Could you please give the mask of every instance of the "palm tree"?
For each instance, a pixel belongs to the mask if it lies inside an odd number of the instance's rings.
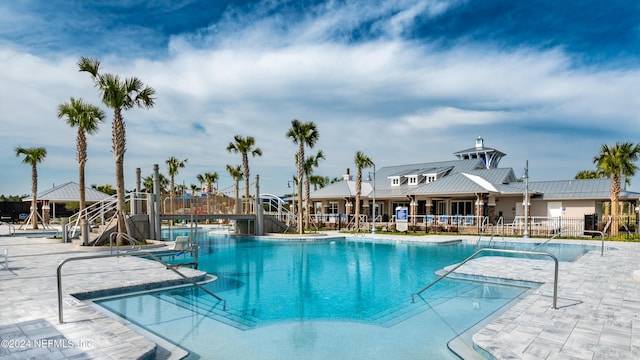
[[[87,159],[87,147],[86,134],[92,135],[96,133],[100,123],[104,122],[105,113],[96,106],[83,102],[82,99],[75,99],[72,97],[69,103],[64,103],[58,106],[58,118],[66,118],[66,123],[73,128],[77,128],[76,145],[76,154],[79,167],[79,218],[82,219],[84,210],[86,205],[85,182],[85,166]]]
[[[37,164],[43,161],[47,154],[47,150],[43,147],[34,147],[28,148],[16,147],[15,150],[16,157],[24,156],[23,163],[31,165],[32,169],[32,196],[31,213],[30,215],[33,229],[38,229],[37,220]]]
[[[193,198],[195,197],[195,193],[200,187],[196,184],[190,184],[189,188],[191,191],[191,197]]]
[[[126,232],[124,217],[126,211],[125,204],[124,165],[124,156],[126,149],[125,121],[122,114],[123,110],[128,110],[136,106],[142,108],[153,108],[155,89],[144,85],[137,77],[122,79],[117,75],[99,72],[100,63],[97,59],[81,57],[77,64],[80,72],[89,72],[101,94],[103,104],[114,110],[112,126],[112,146],[115,162],[115,168],[117,203],[117,220],[118,232]],[[119,238],[119,244],[123,241]]]
[[[623,143],[618,143],[614,146],[610,147],[603,143],[600,152],[593,160],[601,174],[611,179],[610,193],[612,222],[611,227],[611,236],[618,236],[618,206],[619,196],[621,189],[621,181],[624,176],[625,184],[630,185],[630,177],[634,176],[635,172],[638,168],[634,163],[640,155],[640,145],[634,144],[629,142]]]
[[[314,186],[313,187],[314,191],[316,191],[320,188],[322,188],[326,186],[326,185],[330,183],[330,178],[325,176],[325,177],[318,175],[311,175],[309,178],[310,184]]]
[[[212,172],[214,173],[206,173],[197,175],[197,177],[198,181],[202,184],[207,184],[207,205],[208,209],[206,210],[210,211],[209,206],[209,201],[210,197],[213,192],[213,183],[214,183],[218,180],[218,176],[217,172]]]
[[[309,156],[305,161],[303,165],[305,178],[304,180],[305,194],[305,227],[309,228],[310,216],[310,206],[311,208],[310,199],[310,178],[312,174],[314,167],[318,167],[320,159],[325,159],[324,154],[320,149],[315,156]]]
[[[250,196],[249,182],[249,178],[250,174],[249,171],[248,154],[251,154],[253,157],[258,156],[262,156],[262,152],[260,148],[253,148],[255,144],[255,140],[253,137],[249,136],[245,138],[239,135],[234,136],[235,143],[230,143],[227,147],[227,151],[231,153],[238,153],[242,154],[242,159],[243,175],[245,183],[245,201],[248,201]],[[245,213],[249,213],[249,205],[245,209]]]
[[[360,202],[362,179],[362,169],[365,168],[372,167],[374,164],[372,160],[361,151],[357,151],[355,157],[355,163],[357,170],[356,184],[355,207],[355,219],[356,231],[359,231],[360,221],[359,217],[360,213]]]
[[[598,171],[590,170],[581,170],[583,171],[579,171],[575,176],[574,179],[596,179],[601,177],[601,175]]]
[[[145,192],[150,193],[154,193],[154,180],[153,175],[149,175],[149,176],[143,178],[143,186],[145,190]],[[167,192],[167,187],[169,183],[169,180],[161,173],[160,172],[158,176],[159,188],[159,193],[162,194],[166,194]]]
[[[102,185],[92,184],[90,187],[95,190],[99,191],[111,196],[111,195],[115,195],[116,193],[115,189],[113,189],[112,185],[108,184]]]
[[[304,233],[303,223],[303,219],[301,215],[302,209],[302,188],[304,172],[304,151],[305,146],[312,148],[314,147],[320,135],[314,122],[309,122],[303,123],[296,119],[291,121],[291,127],[285,135],[298,145],[297,157],[296,161],[297,165],[297,177],[298,199],[298,207],[299,211],[298,216],[298,228],[300,234]]]
[[[173,203],[175,196],[175,183],[174,181],[175,177],[178,173],[179,169],[185,168],[188,158],[181,161],[176,158],[175,156],[171,156],[166,162],[168,166],[168,172],[170,179],[170,189],[171,213],[173,213]]]
[[[234,201],[236,201],[234,208],[234,214],[240,214],[240,208],[238,205],[237,201],[239,198],[239,182],[243,177],[243,173],[240,165],[234,167],[230,165],[226,165],[226,168],[231,177],[234,179]]]

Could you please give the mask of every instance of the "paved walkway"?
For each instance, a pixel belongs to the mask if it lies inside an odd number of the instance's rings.
[[[640,244],[622,243],[606,243],[616,249],[607,249],[603,258],[598,251],[589,252],[574,263],[561,263],[559,279],[559,309],[551,309],[553,263],[549,261],[480,257],[459,269],[460,276],[486,276],[528,281],[547,281],[541,287],[529,291],[527,295],[489,323],[472,337],[475,346],[489,358],[502,359],[640,359],[640,286],[630,275],[640,267]],[[105,314],[93,305],[75,300],[70,294],[124,287],[139,289],[179,282],[179,277],[158,264],[150,261],[131,257],[107,258],[67,263],[63,269],[64,324],[58,324],[56,269],[60,261],[69,257],[90,255],[71,244],[53,243],[49,240],[18,237],[0,237],[0,249],[9,249],[9,270],[0,269],[0,297],[3,301],[0,314],[0,358],[15,359],[35,358],[42,359],[133,359],[181,357],[181,350],[147,334],[141,335],[124,321]],[[450,241],[450,237],[425,236],[421,237],[398,237],[393,239],[421,241]],[[181,270],[190,276],[200,279],[204,273],[188,269]]]
[[[158,341],[165,346],[159,353],[169,356],[168,352],[185,353],[180,349],[175,349],[157,339],[152,340],[136,332],[123,321],[112,318],[90,304],[76,300],[69,295],[113,288],[146,289],[159,286],[182,283],[182,278],[155,262],[133,257],[106,258],[69,262],[63,266],[62,273],[64,324],[59,324],[58,315],[56,270],[61,260],[71,257],[110,253],[106,251],[95,251],[79,250],[74,244],[51,243],[50,239],[15,237],[0,237],[0,249],[8,249],[9,255],[8,271],[0,266],[0,298],[2,302],[0,316],[0,359],[155,359]],[[180,269],[183,273],[200,280],[205,273],[190,269]]]

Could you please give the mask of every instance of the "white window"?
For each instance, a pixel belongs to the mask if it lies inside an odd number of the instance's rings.
[[[400,178],[398,177],[395,177],[391,178],[391,185],[394,186],[399,186],[400,184]]]
[[[328,207],[328,214],[337,214],[339,213],[338,206],[338,202],[329,202]]]
[[[408,177],[408,184],[411,185],[417,185],[418,181],[418,177],[416,176],[412,176]]]

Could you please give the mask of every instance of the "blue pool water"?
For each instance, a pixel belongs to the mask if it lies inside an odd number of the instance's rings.
[[[465,258],[477,250],[477,246],[461,242],[443,245],[361,240],[276,241],[226,235],[209,235],[202,233],[199,237],[199,268],[217,276],[218,280],[204,286],[227,301],[227,311],[222,311],[222,303],[192,286],[97,301],[100,305],[191,351],[191,357],[228,359],[243,358],[325,358],[329,356],[348,358],[399,358],[431,354],[437,358],[456,358],[445,349],[448,341],[526,291],[521,287],[465,281],[444,280],[426,292],[418,302],[411,304],[411,295],[436,278],[434,272]],[[380,332],[385,339],[397,338],[392,346],[367,354],[380,343],[375,343],[353,354],[353,346],[319,345],[335,336],[340,331],[347,331],[342,338],[372,341]],[[554,244],[537,250],[553,253],[565,261],[572,260],[589,248]],[[531,249],[531,244],[498,244],[502,247]],[[172,256],[167,261],[189,261],[186,254],[178,257]],[[246,352],[257,344],[262,344],[260,354]],[[287,337],[287,341],[280,338],[293,331],[298,338]],[[208,340],[212,337],[225,340],[217,344]],[[415,338],[416,334],[428,334],[429,342],[423,337]]]

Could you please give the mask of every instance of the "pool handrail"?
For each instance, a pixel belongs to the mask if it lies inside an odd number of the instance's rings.
[[[601,256],[604,256],[605,238],[604,233],[609,226],[611,222],[611,218],[609,218],[608,222],[607,222],[603,231],[591,230],[581,230],[582,233],[599,234],[601,237]],[[568,233],[569,231],[574,232],[576,231],[573,229],[561,229],[558,233],[553,235],[551,238],[533,247],[530,251],[532,251],[546,244],[559,236],[566,230]]]
[[[135,252],[137,253],[111,254],[101,254],[89,256],[83,256],[68,258],[61,261],[57,268],[57,285],[58,303],[59,323],[64,324],[63,315],[62,292],[62,266],[68,262],[75,261],[102,258],[126,256],[128,255],[133,256],[148,256],[153,260],[158,262],[165,266],[165,268],[174,272],[185,280],[223,303],[223,311],[226,311],[226,307],[227,303],[226,300],[220,297],[214,293],[208,290],[190,278],[186,276],[150,252]]]
[[[135,250],[135,246],[138,241],[138,240],[132,237],[126,233],[124,232],[114,232],[109,235],[109,243],[111,254],[113,254],[113,238],[117,236],[118,236],[127,241],[128,241],[131,246],[131,250]],[[117,255],[120,252],[118,243],[117,240],[115,243],[116,247],[116,251]],[[141,250],[141,246],[139,246],[137,250]]]
[[[552,308],[557,310],[557,294],[559,265],[558,260],[553,254],[544,252],[538,252],[519,250],[498,249],[484,248],[478,250],[441,276],[417,292],[411,295],[412,303],[415,303],[415,296],[420,296],[420,294],[445,278],[459,268],[483,252],[493,252],[504,253],[519,254],[539,256],[547,256],[552,258],[555,263],[553,295]]]

